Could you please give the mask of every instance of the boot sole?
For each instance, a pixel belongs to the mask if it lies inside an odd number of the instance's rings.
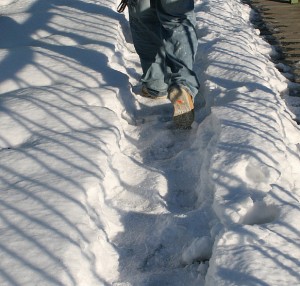
[[[177,128],[180,129],[190,129],[192,124],[194,121],[194,106],[192,97],[189,93],[188,91],[181,87],[180,88],[176,88],[170,89],[169,94],[169,98],[174,108],[173,121]]]

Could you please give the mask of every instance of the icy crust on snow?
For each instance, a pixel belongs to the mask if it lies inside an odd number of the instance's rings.
[[[299,239],[299,231],[296,223],[299,219],[299,190],[300,182],[299,175],[300,163],[297,145],[300,141],[299,130],[281,97],[287,88],[287,81],[276,69],[269,56],[273,52],[271,47],[261,39],[250,23],[250,8],[237,1],[204,1],[199,4],[197,16],[199,25],[199,32],[202,37],[200,41],[199,63],[204,62],[197,67],[206,69],[201,78],[205,81],[204,93],[213,106],[211,115],[217,120],[219,127],[218,139],[210,165],[210,172],[214,191],[213,208],[219,219],[212,228],[216,238],[213,249],[205,285],[299,285],[300,278],[298,262],[300,258]],[[218,11],[222,10],[222,16]]]

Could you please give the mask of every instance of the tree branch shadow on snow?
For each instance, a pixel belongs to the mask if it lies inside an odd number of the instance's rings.
[[[227,39],[226,31],[233,32],[224,26],[219,26],[225,33],[203,40],[200,49],[201,53],[196,68],[200,73],[210,67],[216,67],[223,72],[214,76],[204,74],[200,75],[203,82],[207,80],[218,88],[203,90],[208,97],[210,105],[222,108],[226,106],[228,114],[233,110],[237,114],[244,114],[250,118],[257,121],[259,125],[263,127],[263,131],[249,122],[241,122],[239,116],[234,120],[221,119],[222,125],[235,129],[236,134],[242,133],[238,130],[248,132],[249,137],[255,136],[266,142],[278,152],[283,152],[280,148],[282,141],[281,136],[273,135],[280,132],[275,126],[284,126],[277,122],[278,107],[279,103],[277,98],[276,92],[263,85],[264,78],[260,78],[256,81],[257,74],[261,71],[261,67],[257,65],[255,56],[246,57],[232,49],[218,48],[213,47],[221,41],[236,46],[240,49],[245,49],[247,41],[240,36],[238,42],[233,38]],[[258,201],[262,200],[266,195],[275,196],[272,191],[263,194],[255,190],[248,190],[245,182],[228,171],[225,164],[223,170],[211,169],[211,176],[215,177],[214,184],[229,194],[223,198],[225,203],[232,204],[232,211],[240,212],[240,204],[234,205],[236,198],[246,196]],[[240,237],[254,236],[257,243],[249,246],[263,258],[272,260],[275,266],[282,269],[298,280],[300,275],[296,271],[299,267],[299,262],[292,253],[269,244],[259,246],[259,237],[250,231],[245,231]],[[218,142],[217,148],[225,152],[235,154],[236,159],[245,155],[250,160],[254,160],[263,166],[276,170],[272,166],[280,165],[271,152],[265,148],[265,144],[261,146],[247,144],[247,137],[244,144],[236,143],[228,138],[228,142]],[[265,223],[256,222],[252,223],[261,229],[270,230],[283,240],[282,245],[290,243],[292,249],[299,249],[299,242],[288,237],[274,230],[274,226],[279,226],[287,233],[294,237],[299,237],[300,231],[291,224],[285,223],[283,226],[281,221],[277,221],[276,216],[271,220]],[[254,275],[250,275],[229,267],[228,268],[220,266],[218,275],[230,284],[239,281],[244,281],[248,285],[269,285]],[[208,61],[204,58],[211,48],[221,54],[218,58]],[[247,77],[253,77],[253,81],[246,82],[233,79],[234,75],[239,73]],[[244,65],[222,61],[222,56],[241,59]],[[260,90],[262,95],[269,93],[275,98],[267,98],[263,96],[254,98],[249,96],[250,92],[255,92],[259,95]],[[243,242],[236,242],[236,254],[243,252]],[[281,200],[278,196],[273,198],[285,207],[289,202]],[[259,103],[263,109],[254,109],[250,107],[253,102]],[[212,26],[220,24],[206,19],[205,25]],[[220,22],[232,20],[224,15]],[[296,209],[300,210],[296,198],[290,198],[295,201]],[[292,195],[282,188],[281,192],[288,196]],[[289,266],[284,264],[283,260],[291,262]],[[265,265],[259,265],[259,269],[264,269]],[[227,95],[223,98],[219,98],[222,93]],[[240,102],[249,103],[248,107]],[[229,79],[227,74],[233,75]],[[267,113],[262,110],[271,111]],[[236,265],[234,260],[232,266]],[[293,154],[298,158],[298,154]],[[281,211],[277,208],[277,213]]]
[[[274,95],[274,101],[261,98],[249,98],[247,91],[244,96],[241,92],[236,92],[237,98],[234,95],[231,99],[218,102],[218,107],[226,106],[230,113],[230,109],[237,111],[257,121],[261,129],[253,125],[237,120],[222,120],[224,126],[234,128],[239,135],[239,130],[248,132],[249,136],[259,137],[279,153],[282,152],[280,145],[282,140],[280,136],[276,137],[274,134],[281,132],[275,129],[276,123],[276,119],[272,114],[276,114],[277,110],[277,102],[274,92],[257,83],[249,82],[248,86],[252,90],[260,90]],[[266,195],[275,196],[271,191],[264,193],[254,190],[247,190],[247,184],[238,177],[234,176],[225,170],[212,170],[212,175],[218,178],[213,181],[221,189],[228,190],[228,197],[224,196],[224,201],[233,203],[240,196],[242,197],[247,195],[256,203],[262,200]],[[269,150],[265,148],[266,144],[253,146],[245,140],[245,144],[235,143],[229,140],[229,142],[218,142],[218,148],[230,154],[231,153],[238,157],[246,156],[249,161],[254,160],[262,166],[266,166],[270,170],[277,172],[276,168],[271,167],[281,165]],[[252,244],[248,247],[252,248],[249,252],[257,253],[261,257],[263,261],[269,260],[274,265],[299,280],[299,274],[296,270],[300,265],[299,261],[293,253],[289,253],[284,249],[279,248],[266,241],[266,245],[258,245]],[[270,230],[278,237],[282,240],[282,245],[289,244],[291,248],[298,249],[300,244],[297,240],[293,240],[277,231],[272,230],[274,225],[281,228],[285,233],[289,233],[294,237],[300,236],[300,231],[291,224],[280,222],[275,217],[268,221],[262,223],[254,221],[253,225],[266,230]],[[220,267],[218,274],[225,281],[229,283],[234,283],[237,281],[247,281],[247,285],[252,283],[262,285],[269,285],[261,279],[252,275],[230,268]],[[244,83],[232,82],[215,77],[208,78],[225,88],[228,86],[236,88],[240,87]],[[263,109],[257,110],[240,105],[236,100],[242,100],[251,106],[251,101],[259,102],[270,113],[263,113]],[[237,256],[247,249],[247,246],[241,246],[244,242],[236,242],[236,248]],[[253,233],[249,230],[241,234],[241,238],[255,235],[255,230]],[[274,197],[274,201],[282,202],[283,207],[289,203],[282,200],[278,197]],[[240,212],[238,203],[235,210],[232,206],[232,211]],[[281,192],[291,196],[286,190],[282,189]],[[268,263],[263,264],[259,267],[263,269]],[[289,261],[290,265],[286,265],[283,261]],[[276,213],[281,213],[278,207]],[[230,248],[231,255],[235,255]],[[259,236],[254,240],[259,241]],[[236,197],[232,197],[235,192]],[[260,212],[265,212],[262,208]],[[230,178],[230,184],[227,183]],[[294,198],[295,203],[298,200]],[[299,206],[295,208],[299,210]]]
[[[109,133],[117,142],[120,135],[113,121],[117,116],[113,110],[109,98],[119,97],[127,110],[133,110],[129,91],[118,88],[127,86],[128,79],[126,75],[110,67],[110,60],[104,52],[95,50],[87,45],[96,45],[105,47],[113,53],[115,48],[109,41],[110,35],[99,31],[98,36],[108,39],[105,41],[95,40],[72,32],[52,20],[59,15],[59,9],[63,10],[71,8],[81,13],[86,12],[92,13],[89,24],[71,14],[67,16],[69,21],[98,28],[99,22],[104,26],[110,24],[99,21],[102,14],[116,21],[120,16],[109,8],[79,1],[54,1],[36,1],[28,12],[32,14],[22,24],[12,18],[16,15],[10,15],[0,18],[0,24],[4,24],[0,47],[5,53],[0,64],[0,82],[5,86],[0,98],[1,105],[0,110],[6,123],[16,130],[14,134],[6,133],[0,139],[5,148],[1,149],[0,179],[2,186],[0,201],[3,237],[11,237],[11,240],[1,240],[0,247],[2,253],[1,280],[12,285],[24,285],[30,274],[43,283],[52,283],[56,285],[77,284],[79,274],[75,270],[79,268],[78,261],[72,262],[70,252],[81,252],[83,263],[90,261],[93,279],[102,285],[106,283],[97,271],[92,251],[84,246],[94,242],[86,234],[87,230],[83,225],[91,218],[100,231],[104,229],[101,220],[94,211],[94,206],[89,197],[89,191],[81,182],[93,178],[103,179],[103,174],[94,158],[95,154],[103,159],[107,151],[104,147],[107,143],[102,140],[103,132]],[[31,65],[35,67],[32,77],[21,73]],[[73,45],[67,47],[54,35],[59,35]],[[49,58],[49,63],[36,61],[36,55]],[[66,70],[75,73],[67,74],[57,68],[61,63],[65,64]],[[89,75],[77,68],[81,66],[95,72]],[[64,209],[64,204],[70,206],[78,215],[68,211]],[[95,83],[91,88],[80,75]],[[100,92],[107,92],[107,102],[101,98]],[[9,160],[13,153],[18,162]],[[99,72],[104,76],[103,81],[99,81]],[[39,33],[45,33],[46,37],[39,37]],[[42,74],[42,83],[38,81]],[[73,269],[67,269],[71,264]]]
[[[2,193],[0,204],[2,209],[1,218],[6,226],[6,231],[16,235],[22,243],[10,245],[10,241],[0,242],[4,257],[10,257],[13,261],[13,265],[36,273],[46,281],[58,285],[63,285],[57,276],[63,275],[70,284],[76,284],[77,273],[68,271],[61,260],[66,251],[65,245],[76,251],[91,242],[85,234],[85,227],[75,224],[84,217],[89,218],[94,208],[87,197],[87,189],[81,185],[80,175],[84,177],[103,178],[91,154],[107,153],[107,150],[101,147],[108,142],[102,141],[101,133],[104,129],[118,141],[119,133],[110,122],[114,117],[109,105],[99,99],[97,87],[91,88],[79,77],[57,73],[56,68],[39,65],[34,62],[34,50],[31,45],[43,48],[42,54],[57,58],[56,64],[60,61],[60,55],[68,58],[67,67],[75,70],[78,66],[72,66],[72,60],[96,72],[91,79],[108,91],[109,96],[120,96],[127,112],[133,111],[132,102],[127,91],[121,90],[119,95],[113,87],[127,86],[127,76],[109,67],[109,60],[106,55],[94,50],[84,49],[76,46],[66,47],[42,42],[41,40],[32,40],[31,36],[37,29],[45,29],[51,34],[55,34],[56,30],[49,27],[53,13],[45,13],[40,17],[39,11],[46,11],[56,5],[61,6],[70,1],[39,1],[29,10],[33,13],[28,22],[21,24],[7,21],[7,26],[14,26],[14,31],[27,31],[22,40],[31,46],[24,48],[24,54],[17,58],[18,50],[10,46],[7,55],[0,64],[0,70],[7,71],[0,74],[0,81],[14,80],[19,88],[33,85],[14,76],[30,63],[35,64],[54,85],[57,78],[51,78],[54,73],[64,83],[65,79],[80,81],[80,87],[74,87],[71,92],[65,89],[63,84],[51,88],[39,87],[41,96],[32,97],[26,93],[26,89],[1,95],[1,110],[10,117],[12,121],[29,135],[24,141],[15,146],[10,146],[10,140],[2,138],[9,148],[0,151],[2,158],[9,158],[10,152],[17,152],[19,161],[16,167],[9,162],[0,166],[1,170],[0,177],[5,187]],[[25,111],[28,106],[36,108],[56,121],[56,126],[46,125],[31,117],[30,110],[26,113],[20,113],[11,106],[5,106],[7,99],[13,100],[14,96],[16,100],[23,99]],[[109,9],[73,0],[72,7],[82,11],[102,14],[116,19],[116,14]],[[106,42],[88,39],[65,31],[59,34],[72,39],[79,44],[93,44],[105,46],[114,52],[114,47]],[[132,217],[140,215],[132,212],[122,218],[125,230],[118,238],[124,243],[129,234],[134,235],[139,232],[129,233],[136,226],[132,224]],[[59,274],[35,261],[36,257],[48,259],[55,265],[59,265],[63,273]],[[72,213],[66,215],[63,206],[54,204],[59,200],[69,202],[80,215],[74,218]],[[0,267],[4,281],[16,285],[21,285],[6,268]],[[140,222],[139,229],[143,232],[143,221],[150,222],[150,226],[162,218],[158,215],[150,215],[136,220]],[[65,242],[53,250],[51,241],[47,241],[47,234],[54,240]],[[163,248],[152,248],[157,256],[148,256],[148,262],[163,253]],[[105,283],[94,267],[92,271],[95,279],[101,283]],[[83,257],[88,261],[93,261],[92,252],[86,250]],[[99,83],[96,73],[103,72],[105,83]],[[31,213],[35,209],[39,209],[43,216],[38,218]],[[95,221],[99,229],[103,228],[101,218]],[[79,121],[82,129],[77,130],[73,120]],[[26,168],[26,162],[33,163],[33,171]],[[21,204],[23,199],[29,201],[30,208]],[[57,165],[66,171],[62,174],[55,169]],[[243,150],[255,156],[257,150]],[[49,149],[48,143],[54,144],[57,149]],[[251,128],[242,124],[237,126],[233,123],[237,128]],[[16,205],[12,199],[17,196],[20,201]],[[39,16],[37,25],[31,23],[35,18]],[[79,97],[82,90],[86,90],[85,97]],[[48,101],[51,96],[61,101]],[[246,277],[252,281],[257,282],[256,277]],[[48,178],[41,176],[41,172],[48,173]],[[93,119],[92,123],[86,120],[87,115]],[[120,265],[125,266],[127,260],[122,260]],[[51,201],[52,195],[60,199]],[[92,103],[86,98],[92,98],[96,104]],[[142,242],[138,246],[142,252]],[[132,250],[125,248],[119,252]],[[43,114],[37,119],[44,119]],[[235,147],[223,145],[224,148]],[[64,188],[72,191],[66,193]],[[67,185],[59,185],[65,181]],[[33,229],[39,229],[36,234]],[[98,131],[90,132],[94,128]],[[174,188],[169,185],[170,191]],[[70,20],[81,21],[74,18]],[[229,83],[224,82],[224,87]],[[59,105],[62,101],[65,105]],[[257,132],[252,128],[252,132]]]
[[[97,77],[97,73],[101,73],[106,76],[104,84],[111,85],[118,87],[127,85],[127,76],[109,67],[110,60],[105,53],[94,49],[88,45],[97,45],[105,47],[114,54],[116,49],[109,39],[116,40],[109,35],[110,23],[101,20],[101,16],[109,17],[113,20],[119,20],[121,24],[124,22],[123,17],[115,12],[110,8],[90,3],[86,3],[76,0],[70,5],[69,1],[63,0],[53,0],[50,2],[42,1],[38,1],[32,6],[28,12],[34,13],[24,23],[20,24],[10,16],[1,17],[1,21],[3,25],[5,33],[1,34],[1,41],[0,48],[6,49],[6,53],[0,64],[0,69],[4,71],[0,75],[0,82],[5,86],[9,86],[7,91],[32,86],[45,86],[58,83],[70,82],[70,85],[80,86],[84,88],[89,86],[89,81],[94,82],[93,85],[102,84]],[[56,8],[71,14],[64,18],[70,25],[78,23],[82,29],[86,26],[93,28],[93,35],[99,38],[105,38],[105,41],[101,40],[94,40],[93,36],[86,37],[83,30],[73,34],[74,26],[64,27],[55,21],[61,17]],[[128,92],[120,89],[119,96],[127,110],[132,110],[133,102]],[[77,74],[60,74],[55,66],[65,62],[66,67],[72,67]],[[22,71],[31,66],[35,66],[40,72],[40,74],[33,69],[29,69],[28,72],[32,72],[36,79],[32,78],[28,81]],[[81,77],[84,74],[77,68],[81,66],[86,67],[96,72],[92,77],[85,76]],[[81,20],[77,18],[75,12],[90,12],[89,22],[85,19]],[[54,62],[44,63],[40,62],[35,55],[49,57]],[[103,34],[101,32],[106,25],[108,28],[107,33]],[[97,22],[101,22],[101,29],[98,29]],[[6,87],[3,87],[2,93],[6,92]]]

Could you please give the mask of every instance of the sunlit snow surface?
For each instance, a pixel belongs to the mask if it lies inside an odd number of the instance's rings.
[[[195,66],[207,104],[205,108],[199,95],[196,101],[196,120],[190,131],[174,130],[172,123],[172,107],[168,100],[155,101],[139,97],[138,84],[141,68],[130,37],[127,14],[116,14],[117,2],[110,0],[1,0],[0,8],[0,285],[112,285],[119,286],[138,285],[201,285],[211,286],[234,285],[300,285],[300,131],[293,118],[299,115],[300,99],[287,97],[289,82],[277,70],[270,59],[274,51],[261,37],[251,24],[251,8],[237,0],[213,0],[195,1],[199,46]]]

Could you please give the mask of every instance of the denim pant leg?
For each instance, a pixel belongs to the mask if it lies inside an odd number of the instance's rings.
[[[194,0],[156,0],[156,7],[161,25],[161,30],[166,56],[166,64],[171,72],[169,79],[169,85],[184,85],[190,90],[193,96],[197,94],[199,87],[199,82],[196,75],[193,70],[193,65],[197,48],[198,41],[195,29],[196,20],[194,13]]]
[[[142,81],[147,87],[149,90],[158,95],[167,92],[168,86],[165,82],[165,57],[162,38],[161,37],[161,25],[157,16],[157,11],[153,5],[153,0],[129,0],[129,21],[134,45],[138,55],[139,55],[143,72]]]

